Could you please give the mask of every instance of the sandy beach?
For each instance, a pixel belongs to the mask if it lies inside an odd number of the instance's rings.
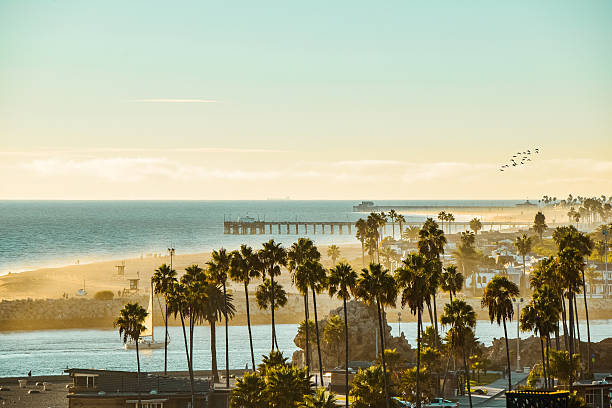
[[[61,298],[65,293],[70,297],[76,296],[76,292],[84,286],[87,292],[86,298],[91,298],[97,291],[110,290],[116,294],[129,286],[128,279],[140,277],[141,281],[141,288],[148,283],[155,269],[164,263],[170,263],[170,256],[157,256],[152,254],[138,258],[121,259],[51,268],[44,268],[0,276],[0,300],[33,299],[46,299]],[[204,265],[210,258],[210,252],[191,254],[181,254],[179,249],[173,259],[173,265],[180,276],[186,267],[193,264]],[[355,267],[361,267],[361,247],[359,242],[353,244],[340,245],[341,257],[346,259]],[[285,273],[279,277],[279,281],[288,293],[298,293],[291,283],[289,274]],[[319,246],[322,257],[322,263],[327,267],[331,266],[331,261],[327,256],[327,246]],[[118,275],[116,265],[125,264],[125,276]],[[242,290],[242,286],[232,282],[228,286],[235,290]],[[254,288],[258,283],[250,285]]]

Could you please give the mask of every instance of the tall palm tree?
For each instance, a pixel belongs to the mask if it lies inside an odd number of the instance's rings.
[[[281,275],[281,266],[285,266],[287,262],[287,253],[280,243],[276,243],[272,238],[269,241],[263,244],[263,248],[258,253],[259,258],[262,268],[262,275],[264,278],[269,276],[271,289],[270,292],[272,333],[272,343],[271,350],[274,350],[275,346],[278,348],[276,339],[275,320],[275,296],[276,292],[275,288],[274,277]]]
[[[229,351],[228,332],[227,297],[227,291],[226,287],[231,259],[231,254],[227,252],[224,248],[217,250],[213,250],[211,257],[211,261],[207,262],[208,270],[208,277],[214,284],[223,286],[223,295],[226,304],[223,308],[223,312],[225,325],[225,343],[226,383],[226,388],[229,388]]]
[[[536,215],[534,219],[533,229],[536,234],[538,235],[540,243],[541,241],[542,243],[543,233],[547,230],[548,226],[546,224],[544,215],[541,211],[536,214]]]
[[[525,262],[525,258],[527,254],[531,251],[532,245],[532,237],[525,235],[527,234],[522,234],[521,236],[517,237],[514,244],[517,250],[518,254],[522,256],[523,266],[523,273],[521,277],[521,289],[525,288],[526,267]]]
[[[482,223],[479,218],[474,218],[469,222],[470,228],[476,235],[482,228]]]
[[[443,269],[441,276],[441,289],[449,293],[450,301],[451,303],[453,300],[453,296],[456,295],[456,292],[461,290],[463,286],[464,282],[464,277],[462,273],[458,271],[456,265],[449,265]]]
[[[276,283],[272,285],[271,279],[265,278],[262,284],[259,285],[256,292],[256,301],[259,308],[263,310],[266,310],[274,308],[275,311],[286,305],[288,300],[286,292],[280,284]]]
[[[436,335],[436,344],[438,341],[438,324],[436,303],[437,291],[441,273],[441,265],[440,258],[444,251],[444,247],[447,241],[443,231],[439,228],[437,223],[432,218],[428,218],[419,232],[419,240],[417,244],[420,253],[424,255],[429,260],[437,260],[436,267],[428,268],[430,282],[431,294],[430,298],[433,304],[434,324]]]
[[[223,292],[222,285],[218,284],[209,274],[209,278],[204,284],[203,290],[206,295],[207,300],[199,305],[199,313],[201,320],[205,320],[210,325],[211,335],[210,348],[211,346],[211,357],[213,376],[213,381],[218,383],[219,379],[217,366],[216,345],[216,322],[220,322],[225,316],[233,317],[235,313],[235,308],[232,301],[232,295]],[[229,373],[226,369],[226,378],[229,378]],[[226,388],[228,386],[226,380]]]
[[[340,263],[330,270],[328,281],[328,290],[331,297],[335,295],[343,301],[343,305],[345,332],[345,381],[346,407],[349,408],[349,390],[348,386],[349,370],[349,350],[348,329],[347,302],[351,297],[354,292],[358,276],[351,266],[345,263]]]
[[[156,269],[153,275],[152,280],[154,287],[154,292],[157,294],[161,294],[164,298],[165,311],[164,316],[165,333],[164,350],[164,375],[167,375],[167,357],[168,335],[168,299],[169,291],[177,281],[176,275],[176,271],[166,264],[162,264],[159,268]]]
[[[361,242],[362,254],[362,266],[366,265],[365,264],[365,242],[367,238],[367,234],[368,226],[367,222],[362,217],[355,223],[356,231],[356,238]]]
[[[558,296],[556,290],[552,288],[545,283],[543,286],[536,288],[529,303],[523,308],[519,319],[521,331],[533,331],[540,336],[542,363],[546,388],[553,386],[550,382],[550,372],[548,358],[549,353],[550,335],[555,329],[558,321],[558,316],[561,309],[561,300]]]
[[[256,254],[251,247],[244,244],[242,244],[239,251],[232,252],[232,256],[230,264],[229,277],[234,281],[243,284],[245,293],[247,320],[247,325],[248,329],[251,358],[251,366],[252,370],[255,370],[255,364],[251,326],[248,286],[252,279],[256,279],[260,277],[260,273],[259,260]]]
[[[185,315],[188,319],[189,335],[189,358],[192,369],[192,378],[193,376],[193,360],[194,332],[196,324],[203,320],[202,307],[207,301],[207,296],[206,287],[208,284],[206,275],[203,269],[196,264],[185,268],[185,274],[181,277],[180,282],[184,289],[184,311]]]
[[[470,408],[472,408],[472,403],[469,373],[467,362],[467,355],[465,340],[469,332],[475,328],[476,322],[476,315],[472,307],[464,301],[455,299],[453,302],[445,305],[441,320],[442,325],[446,326],[450,326],[449,333],[450,338],[453,345],[462,349],[464,368]]]
[[[402,239],[402,233],[403,229],[402,228],[404,223],[406,223],[406,220],[404,216],[400,214],[397,214],[396,217],[396,221],[398,222],[399,232],[400,239]]]
[[[421,408],[419,372],[420,374],[421,334],[421,321],[423,308],[430,292],[430,282],[428,269],[434,267],[433,261],[428,259],[422,254],[409,254],[403,262],[402,266],[396,270],[395,276],[395,280],[401,293],[401,301],[402,307],[408,305],[412,314],[417,314],[417,364],[416,368],[417,372],[416,381],[417,408]]]
[[[287,252],[287,265],[292,278],[292,282],[303,296],[304,300],[304,309],[305,321],[309,322],[309,309],[308,298],[309,282],[305,280],[303,275],[296,275],[298,267],[302,266],[309,260],[314,260],[318,261],[320,258],[320,254],[313,241],[307,238],[299,238],[297,242],[293,244]],[[305,351],[305,362],[309,373],[310,371],[310,354],[309,325],[305,325],[306,346]]]
[[[181,283],[175,282],[169,290],[168,297],[168,313],[171,313],[176,318],[178,314],[180,318],[182,329],[186,356],[190,382],[192,401],[192,406],[195,406],[195,394],[193,368],[189,352],[188,337],[185,325],[185,317],[189,318],[190,314],[188,298],[188,289]]]
[[[437,218],[441,221],[441,226],[444,231],[444,222],[447,218],[447,213],[444,211],[440,211],[438,214]]]
[[[336,245],[331,245],[328,247],[327,254],[330,259],[331,257],[332,265],[336,265],[337,260],[340,256],[340,250],[338,246]]]
[[[495,276],[486,286],[481,303],[483,307],[487,307],[489,312],[489,317],[492,324],[495,319],[498,325],[503,322],[506,350],[508,377],[508,390],[512,390],[511,373],[510,359],[506,321],[507,319],[511,321],[514,313],[514,309],[512,299],[518,297],[520,293],[518,286],[512,282],[505,276]]]
[[[323,375],[322,358],[320,344],[320,337],[318,325],[317,305],[316,300],[316,294],[321,292],[326,288],[327,282],[327,278],[326,271],[318,260],[308,259],[303,264],[298,266],[295,275],[295,281],[307,285],[312,293],[315,327],[319,365],[319,369],[321,384],[323,384]]]
[[[447,222],[448,220],[448,233],[451,234],[451,228],[452,222],[456,221],[455,220],[455,218],[453,214],[451,213],[447,213],[446,220]]]
[[[367,219],[367,225],[366,242],[372,261],[372,251],[375,251],[377,257],[379,256],[378,252],[379,248],[379,242],[381,238],[381,234],[380,230],[382,225],[386,222],[380,213],[370,213]]]
[[[393,209],[391,209],[387,214],[388,217],[392,224],[392,236],[394,240],[395,238],[395,228],[394,230],[396,219],[397,221],[397,212]]]
[[[420,229],[418,226],[414,225],[407,227],[405,231],[402,232],[402,238],[410,241],[418,238]]]
[[[394,305],[397,297],[397,289],[393,276],[379,264],[371,263],[368,268],[363,269],[357,282],[356,291],[356,296],[367,304],[376,304],[379,326],[381,346],[381,359],[383,367],[386,407],[389,408],[390,404],[389,386],[387,379],[386,363],[384,354],[385,346],[385,338],[383,328],[384,305]]]
[[[127,303],[121,311],[119,317],[114,321],[114,326],[118,328],[120,337],[122,337],[123,342],[126,343],[130,340],[134,342],[136,346],[138,391],[140,394],[140,376],[139,343],[140,334],[145,330],[144,321],[148,314],[145,308],[137,303]]]

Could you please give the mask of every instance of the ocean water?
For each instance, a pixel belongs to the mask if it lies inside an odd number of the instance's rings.
[[[125,350],[117,330],[46,330],[44,331],[0,332],[0,377],[26,375],[30,369],[33,375],[50,375],[59,374],[67,367],[89,368],[136,371],[135,351]],[[245,368],[245,364],[250,363],[250,356],[247,326],[229,326],[230,369]],[[199,369],[211,369],[210,338],[210,331],[208,326],[196,327],[194,346],[194,368]],[[169,327],[170,337],[168,370],[186,370],[186,361],[181,327]],[[270,349],[271,329],[269,325],[257,325],[252,327],[256,365],[261,361],[261,356],[268,353]],[[277,324],[277,331],[279,348],[289,359],[297,348],[293,342],[298,329],[296,324]],[[491,345],[493,339],[503,337],[503,328],[488,321],[478,321],[476,327],[476,335],[486,346]],[[164,350],[141,351],[141,366],[143,371],[163,371]],[[596,342],[610,336],[612,332],[612,320],[593,320],[591,324],[591,340]],[[225,368],[224,352],[225,346],[223,329],[219,326],[216,337],[218,369]],[[416,322],[401,323],[401,329],[411,345],[416,348]],[[517,336],[514,321],[508,328],[510,338]],[[164,327],[155,327],[156,338],[163,339]],[[580,321],[580,330],[584,340],[586,336],[586,324]],[[399,328],[397,323],[391,323],[393,336],[397,336]],[[531,333],[521,333],[521,338],[528,338]]]
[[[288,246],[297,239],[297,235],[223,235],[223,219],[233,220],[246,215],[269,221],[355,221],[366,214],[352,212],[352,207],[360,201],[271,201],[0,201],[0,274],[23,271],[46,266],[61,266],[71,264],[130,257],[134,257],[153,252],[164,252],[172,244],[179,254],[208,251],[222,246],[233,250],[243,243],[257,246],[271,237]],[[430,205],[511,206],[523,200],[483,201],[375,201],[379,205]],[[336,235],[310,235],[318,244],[356,242],[353,235]],[[417,221],[425,217],[414,215],[406,219]]]

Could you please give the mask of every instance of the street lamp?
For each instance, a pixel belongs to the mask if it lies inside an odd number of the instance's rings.
[[[517,360],[516,371],[518,372],[522,372],[520,365],[520,327],[519,323],[520,319],[520,305],[523,301],[523,298],[517,299],[516,298],[512,300],[516,303],[517,309],[517,314],[516,312],[517,320],[517,341],[516,345],[517,353]]]
[[[175,250],[172,245],[168,250],[170,257],[170,268],[172,271],[173,267],[173,257],[175,253]]]

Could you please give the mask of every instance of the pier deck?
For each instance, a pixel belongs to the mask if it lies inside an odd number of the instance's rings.
[[[224,221],[224,234],[244,235],[251,234],[276,234],[299,235],[301,230],[305,234],[336,234],[353,233],[355,225],[355,221],[254,221],[250,222],[234,221]],[[531,228],[532,222],[513,222],[481,221],[483,231],[496,229],[511,228]],[[455,232],[466,231],[469,227],[469,222],[465,221],[457,221],[449,223],[444,223],[444,228],[450,228],[450,233]],[[423,222],[407,222],[402,224],[402,227],[413,226],[422,227]],[[391,227],[392,223],[387,223],[385,227]]]

